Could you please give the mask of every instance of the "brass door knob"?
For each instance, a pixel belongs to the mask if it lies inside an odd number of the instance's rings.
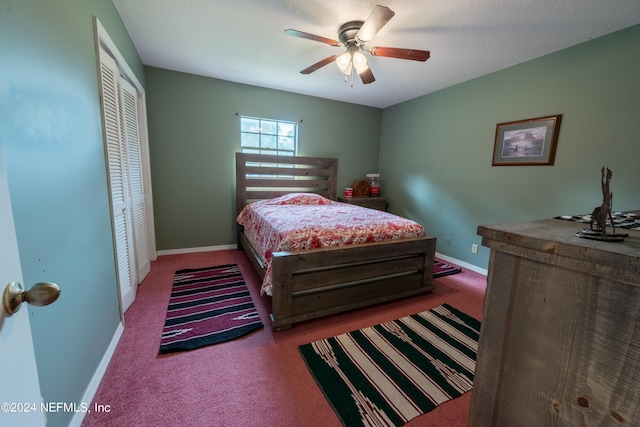
[[[48,305],[57,300],[60,294],[61,290],[55,283],[45,282],[38,283],[25,291],[20,283],[16,282],[10,282],[5,288],[3,295],[3,303],[4,309],[9,317],[18,311],[22,303],[25,302],[34,306],[43,306]]]

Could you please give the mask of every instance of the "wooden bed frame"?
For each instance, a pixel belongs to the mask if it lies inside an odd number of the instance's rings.
[[[423,237],[386,242],[308,250],[274,253],[272,259],[272,327],[276,330],[290,328],[293,323],[432,291],[436,237]],[[276,197],[293,192],[314,192],[335,201],[337,194],[337,159],[310,157],[299,157],[236,153],[236,206],[238,215],[247,203]],[[242,227],[238,224],[238,248],[246,251],[259,276],[263,279],[266,269],[258,253],[244,234]]]

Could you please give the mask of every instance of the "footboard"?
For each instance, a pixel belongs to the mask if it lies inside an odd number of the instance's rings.
[[[430,292],[433,288],[433,269],[435,254],[436,238],[432,237],[421,238],[330,248],[323,250],[311,250],[274,253],[272,258],[273,280],[272,314],[273,328],[277,330],[288,328],[294,323],[344,311],[410,296]]]

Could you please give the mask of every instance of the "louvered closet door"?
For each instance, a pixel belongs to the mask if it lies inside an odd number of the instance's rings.
[[[131,213],[131,205],[128,190],[127,163],[127,148],[123,141],[123,127],[121,123],[121,117],[118,83],[120,78],[118,69],[114,60],[105,53],[101,52],[100,62],[101,68],[101,90],[103,106],[104,126],[109,183],[112,209],[112,223],[114,238],[114,248],[116,255],[118,285],[120,289],[120,295],[123,312],[134,302],[138,282],[136,278]]]
[[[124,134],[124,141],[126,141],[129,194],[131,201],[132,226],[138,282],[150,272],[150,260],[146,225],[145,196],[144,190],[141,148],[139,129],[137,95],[135,88],[129,83],[121,78],[119,82],[120,91],[121,121]]]

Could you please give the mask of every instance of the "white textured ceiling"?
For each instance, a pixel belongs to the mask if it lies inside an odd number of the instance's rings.
[[[113,0],[144,64],[156,67],[258,86],[382,108],[410,99],[640,23],[640,0],[281,0]],[[423,62],[369,56],[369,63],[377,81],[365,86],[358,79],[351,88],[333,63],[309,75],[301,75],[299,71],[324,58],[345,50],[313,41],[287,36],[282,31],[291,28],[333,39],[338,39],[337,29],[340,25],[350,20],[365,20],[377,3],[391,8],[396,14],[372,40],[370,45],[431,50],[431,59]]]

